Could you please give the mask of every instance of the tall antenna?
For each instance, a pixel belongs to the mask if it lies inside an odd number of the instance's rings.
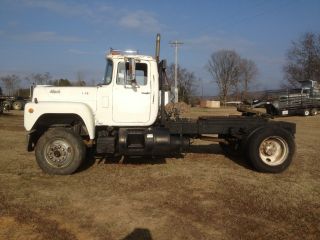
[[[175,47],[175,77],[174,81],[175,81],[174,94],[175,98],[174,96],[174,102],[177,103],[178,101],[178,81],[177,77],[178,63],[178,47],[184,43],[177,40],[174,41],[171,41],[170,43],[172,47]]]

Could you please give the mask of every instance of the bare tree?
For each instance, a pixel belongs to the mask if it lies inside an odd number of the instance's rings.
[[[52,78],[49,72],[47,72],[42,74],[40,73],[33,73],[27,77],[27,80],[31,83],[29,84],[41,85],[45,84],[49,84]]]
[[[239,80],[240,70],[240,57],[235,51],[231,50],[219,50],[221,51],[214,52],[211,56],[209,60],[207,65],[207,69],[211,75],[213,79],[217,84],[219,88],[219,92],[220,98],[225,104],[227,100],[227,96],[231,93],[232,90],[236,88]]]
[[[297,87],[300,85],[299,82],[309,80],[314,80],[320,83],[320,34],[317,35],[313,33],[309,32],[304,34],[298,41],[292,43],[291,47],[287,53],[287,62],[284,67],[285,77],[287,84],[292,87]]]
[[[241,58],[239,54],[233,50],[220,50],[212,54],[209,60],[207,65],[207,69],[218,86],[220,98],[225,104],[228,96],[232,93],[238,96],[240,95],[242,100],[243,99],[247,98],[248,93],[250,85],[253,83],[258,73],[258,69],[256,65],[252,60]]]
[[[248,97],[249,86],[252,84],[256,77],[258,73],[258,69],[254,61],[247,59],[241,59],[240,62],[240,68],[239,85],[241,97],[242,101],[243,99],[247,99]]]
[[[196,83],[198,80],[193,72],[189,72],[187,69],[179,67],[178,65],[178,72],[177,70],[178,76],[178,83],[179,101],[182,101],[187,103],[190,104],[192,100],[192,98],[195,94],[196,88]],[[168,82],[170,86],[174,86],[174,69],[175,65],[171,64],[167,69],[167,76]]]
[[[78,86],[85,86],[86,84],[84,74],[82,71],[78,71],[76,75],[77,75],[77,79],[74,83],[73,85]]]
[[[60,86],[72,86],[72,84],[68,79],[60,78],[61,79],[49,80],[48,83],[49,85]]]
[[[0,78],[3,83],[5,88],[8,95],[14,95],[14,94],[19,87],[21,81],[18,75],[12,74],[13,75],[9,75],[3,76]]]

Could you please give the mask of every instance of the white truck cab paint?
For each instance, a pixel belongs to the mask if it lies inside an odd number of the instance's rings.
[[[157,64],[153,57],[138,55],[115,55],[109,54],[107,57],[107,64],[104,84],[98,89],[97,98],[97,104],[96,121],[97,125],[120,126],[149,126],[153,124],[157,118],[159,105],[158,99],[159,95],[158,91],[159,87],[158,83]],[[135,59],[136,65],[135,74],[136,83],[134,84],[127,81],[128,69],[128,59]]]
[[[149,56],[137,55],[110,54],[106,55],[107,63],[105,75],[103,84],[93,87],[64,87],[43,85],[35,86],[33,93],[32,102],[27,104],[25,108],[26,117],[24,123],[26,130],[31,131],[38,119],[44,114],[55,114],[74,113],[81,117],[86,125],[91,139],[95,136],[94,132],[95,126],[149,126],[153,124],[157,118],[159,105],[159,86],[157,64],[154,58]],[[133,59],[135,63],[135,82],[133,83],[128,81],[128,59]]]

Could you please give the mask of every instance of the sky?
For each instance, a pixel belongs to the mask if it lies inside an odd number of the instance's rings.
[[[286,53],[292,45],[292,41],[297,41],[306,32],[320,33],[320,0],[226,0],[170,1],[166,0],[156,1],[149,0],[119,1],[94,0],[88,1],[76,0],[0,0],[0,76],[8,74],[18,74],[22,78],[32,73],[42,73],[49,72],[53,78],[67,78],[75,81],[80,73],[89,84],[102,82],[105,65],[105,55],[110,48],[119,49],[134,49],[145,55],[154,55],[156,33],[161,33],[161,58],[167,59],[168,63],[174,63],[174,48],[170,45],[170,41],[178,40],[184,43],[179,49],[178,60],[180,66],[194,72],[197,77],[201,79],[198,90],[204,88],[204,95],[216,95],[218,91],[216,85],[207,71],[206,66],[211,54],[222,49],[234,50],[239,53],[241,57],[253,60],[257,65],[259,73],[252,90],[273,89],[278,88],[283,80],[283,66],[286,61]]]

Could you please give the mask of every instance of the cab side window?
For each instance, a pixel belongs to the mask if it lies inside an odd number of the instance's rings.
[[[143,85],[147,85],[148,81],[148,68],[146,63],[136,63],[136,80],[137,84],[143,86]],[[126,79],[128,75],[129,65],[128,63],[121,62],[118,64],[118,68],[116,82],[119,85],[125,85],[126,83]]]
[[[137,63],[136,66],[136,80],[138,85],[147,85],[148,81],[148,77],[147,64],[143,63]]]

